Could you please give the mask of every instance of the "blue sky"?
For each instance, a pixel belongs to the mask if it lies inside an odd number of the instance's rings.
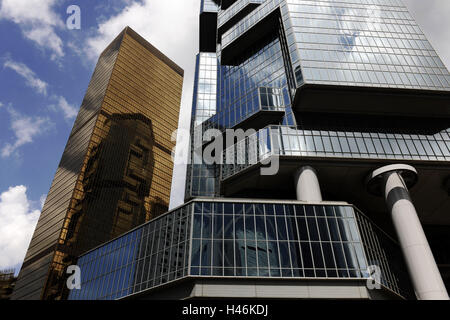
[[[0,269],[20,266],[41,209],[41,203],[49,189],[77,112],[81,103],[99,54],[125,26],[129,25],[183,68],[185,75],[179,128],[189,128],[195,56],[198,50],[198,12],[201,0],[113,0],[105,1],[83,0],[0,0],[0,124]],[[404,0],[446,65],[450,65],[450,0]],[[171,207],[181,204],[183,199],[185,170],[183,165],[175,167]],[[66,12],[69,5],[78,5],[81,9],[81,30],[69,30],[66,26],[66,20],[69,16]]]

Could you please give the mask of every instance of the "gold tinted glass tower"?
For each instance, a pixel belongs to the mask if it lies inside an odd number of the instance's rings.
[[[79,255],[167,211],[169,202],[173,166],[171,151],[175,144],[171,139],[172,132],[177,129],[184,71],[131,29],[127,27],[104,51],[99,59],[55,176],[25,258],[12,299],[65,299],[67,295],[66,289],[66,267],[75,263]]]

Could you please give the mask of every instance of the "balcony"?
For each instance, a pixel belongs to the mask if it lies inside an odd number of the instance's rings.
[[[205,129],[210,129],[214,128],[223,131],[227,128],[236,129],[240,128],[246,130],[251,128],[257,130],[262,128],[270,124],[275,124],[281,121],[285,113],[285,104],[282,90],[278,88],[264,87],[257,87],[247,94],[255,103],[246,109],[240,106],[239,110],[235,108],[227,108],[221,112],[218,113],[205,123]],[[229,119],[225,116],[230,113]]]
[[[239,21],[247,15],[266,0],[244,0],[242,1],[238,1],[231,5],[228,9],[219,11],[218,18],[218,33],[220,37],[224,32],[228,30]]]
[[[265,2],[255,9],[222,35],[221,40],[222,47],[221,62],[223,65],[227,65],[231,64],[250,47],[272,31],[278,29],[279,23],[279,6],[283,0],[266,0]]]
[[[216,129],[224,133],[226,129],[241,129],[245,131],[251,129],[258,130],[270,124],[279,124],[284,117],[286,108],[283,96],[283,92],[280,88],[262,87],[257,87],[248,94],[256,103],[252,105],[257,107],[256,108],[244,110],[241,106],[239,110],[228,108],[216,114],[212,117],[195,128],[196,135],[201,134],[203,135],[207,130]],[[202,142],[204,146],[208,145],[211,141],[207,140]],[[224,116],[228,114],[232,116]]]
[[[247,290],[237,290],[242,298],[339,298],[368,299],[381,297],[395,299],[410,297],[409,279],[405,277],[404,266],[397,244],[355,207],[346,203],[332,203],[308,204],[296,201],[226,199],[196,199],[157,218],[81,256],[78,261],[83,277],[80,290],[72,290],[69,300],[94,300],[156,298],[165,290],[171,298],[216,297],[227,297],[228,290],[214,291],[211,286],[238,288],[243,285],[255,287],[250,297]],[[381,271],[378,281],[382,288],[376,292],[367,289],[368,266],[377,265]],[[194,294],[195,287],[212,280],[209,284],[211,291],[206,290],[199,296]],[[325,288],[340,286],[339,296]],[[176,292],[171,291],[172,285],[176,285]],[[291,295],[285,293],[290,289],[294,290]],[[94,268],[98,265],[111,268]]]

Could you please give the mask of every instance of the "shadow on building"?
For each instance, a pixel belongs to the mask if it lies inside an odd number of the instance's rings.
[[[156,216],[168,211],[167,203],[158,198],[150,200],[150,190],[152,185],[154,166],[154,157],[153,153],[154,137],[151,120],[140,113],[116,114],[109,115],[105,112],[101,112],[105,120],[98,125],[105,136],[91,148],[82,172],[81,186],[82,190],[76,189],[67,222],[67,232],[63,242],[59,244],[54,265],[48,277],[46,296],[50,299],[65,299],[68,293],[65,280],[68,276],[65,271],[68,266],[76,264],[78,256],[108,241]]]

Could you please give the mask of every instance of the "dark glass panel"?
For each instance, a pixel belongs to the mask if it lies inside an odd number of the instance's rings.
[[[277,239],[276,234],[275,222],[275,218],[272,216],[266,216],[266,220],[267,236],[267,240],[275,240]]]
[[[325,216],[325,211],[323,206],[314,206],[314,208],[315,212],[318,217],[322,217]]]
[[[203,213],[211,213],[212,207],[212,203],[206,202],[204,203],[203,204]]]
[[[256,241],[248,241],[247,239],[246,243],[247,245],[246,249],[247,255],[247,268],[256,268],[257,266],[257,254]]]
[[[217,214],[223,213],[223,203],[214,203],[213,208],[213,212],[215,213],[219,213]]]
[[[320,240],[319,237],[317,226],[316,218],[308,217],[307,219],[308,229],[311,241],[318,241]]]
[[[325,264],[326,268],[336,268],[333,255],[331,243],[327,242],[322,242],[322,247],[323,253],[325,260]]]
[[[315,267],[313,265],[312,255],[310,245],[310,243],[306,242],[300,242],[301,246],[302,256],[303,260],[304,268],[311,268]]]
[[[307,226],[306,218],[297,218],[297,225],[299,230],[299,234],[300,240],[309,240],[309,236]]]
[[[249,240],[255,240],[255,223],[254,216],[246,216],[245,221],[245,225],[246,239]]]
[[[233,239],[234,231],[233,216],[231,215],[224,215],[224,238],[227,239]]]
[[[351,241],[351,236],[349,232],[347,231],[348,229],[345,219],[339,218],[337,220],[339,228],[340,234],[342,241]]]
[[[347,268],[352,269],[357,269],[358,267],[357,257],[356,256],[353,247],[351,243],[343,243],[343,246],[346,259],[347,263]]]
[[[286,223],[288,235],[288,239],[292,241],[296,241],[298,240],[298,236],[295,217],[291,216],[288,216],[286,219]]]
[[[313,206],[306,206],[304,207],[305,211],[307,217],[314,217],[315,215],[314,209]]]
[[[280,241],[279,243],[279,247],[281,263],[281,267],[284,268],[291,268],[290,255],[289,256],[288,242],[284,241]]]
[[[245,238],[245,234],[244,221],[243,215],[236,215],[235,218],[235,239],[243,239]]]
[[[257,241],[257,247],[258,263],[260,268],[263,267],[268,267],[268,255],[267,242],[265,241]]]
[[[337,268],[347,268],[347,263],[346,265],[345,257],[342,244],[340,243],[333,243],[333,250],[334,252],[337,265]]]
[[[274,208],[272,204],[266,204],[264,205],[265,209],[265,214],[268,215],[274,215]]]
[[[319,268],[324,268],[323,254],[322,253],[321,247],[319,242],[312,242],[311,245],[312,253],[313,255],[314,265],[316,269]]]
[[[328,218],[328,221],[327,219],[330,235],[332,241],[338,241],[340,240],[339,233],[339,228],[337,222],[338,221],[334,218]]]
[[[285,218],[283,217],[276,217],[277,229],[278,239],[281,240],[287,240],[287,235]]]
[[[202,234],[202,238],[211,238],[212,236],[212,216],[213,215],[204,213],[203,216]]]
[[[279,268],[280,264],[279,257],[279,253],[278,246],[276,241],[270,241],[266,244],[268,244],[268,248],[269,260],[270,268]]]
[[[219,239],[223,238],[223,215],[221,214],[214,214],[213,217],[213,224],[214,224],[213,228],[214,232],[213,235],[214,239]]]
[[[201,266],[203,267],[207,267],[211,266],[211,256],[212,244],[212,240],[208,240],[202,240],[201,246],[202,244],[201,251]]]
[[[233,206],[234,208],[233,204],[229,203],[225,203],[224,206],[224,214],[233,214]]]
[[[330,239],[329,232],[328,234],[327,219],[325,218],[317,218],[317,223],[319,230],[320,237],[321,241],[329,241]]]
[[[256,238],[259,239],[266,239],[265,222],[263,221],[265,221],[263,216],[255,216],[256,226]]]
[[[195,202],[194,205],[194,213],[202,213],[202,203],[200,202]]]
[[[199,240],[194,240],[196,239],[192,240],[192,246],[191,250],[192,254],[191,263],[192,266],[200,266],[200,261],[201,245],[201,241]]]
[[[237,215],[243,215],[243,204],[242,204],[238,203],[240,204],[235,204],[234,207],[234,213]]]
[[[303,216],[305,215],[305,211],[304,206],[299,205],[295,205],[295,212],[296,216]]]
[[[225,240],[224,243],[224,267],[234,267],[234,241],[230,240]]]

